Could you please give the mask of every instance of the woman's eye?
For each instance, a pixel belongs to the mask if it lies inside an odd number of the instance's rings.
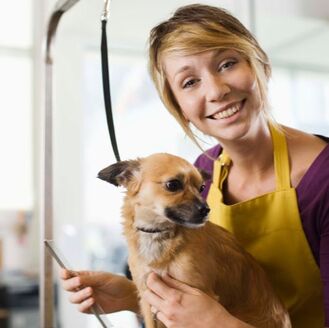
[[[167,181],[165,185],[166,189],[171,192],[175,192],[183,189],[183,185],[181,181],[176,179],[168,181]]]
[[[228,61],[226,62],[222,65],[219,67],[219,71],[225,70],[235,65],[236,63],[236,61]]]
[[[192,79],[190,80],[186,81],[188,82],[183,83],[183,87],[184,89],[187,88],[191,87],[197,83],[199,81],[196,79]]]
[[[200,186],[199,191],[201,193],[204,191],[205,187],[204,183],[203,185]]]

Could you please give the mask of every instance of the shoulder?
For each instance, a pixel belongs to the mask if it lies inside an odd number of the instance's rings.
[[[207,171],[208,173],[212,173],[213,169],[213,164],[214,160],[218,157],[222,149],[220,145],[219,144],[207,150],[197,157],[197,158],[194,163],[195,166],[200,169]]]
[[[300,193],[308,195],[314,199],[318,198],[318,196],[325,197],[328,201],[328,210],[329,208],[329,142],[316,157],[311,164],[307,169],[296,189]]]
[[[312,222],[316,224],[318,233],[323,229],[324,225],[329,227],[329,139],[325,137],[321,137],[311,136],[316,139],[316,142],[306,140],[305,161],[306,165],[304,167],[302,176],[296,188],[301,214],[309,218]],[[314,151],[306,148],[311,146],[314,147]]]
[[[290,128],[284,127],[284,131],[286,136],[289,154],[291,173],[291,182],[293,187],[298,186],[308,171],[313,165],[314,163],[323,162],[326,153],[328,154],[329,150],[328,145],[329,139],[322,138],[297,130]],[[318,161],[318,158],[321,154],[322,161]]]

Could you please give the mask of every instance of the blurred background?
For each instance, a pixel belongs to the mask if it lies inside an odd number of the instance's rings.
[[[125,243],[121,234],[120,211],[122,192],[96,178],[98,171],[115,161],[108,136],[102,95],[100,49],[102,0],[80,0],[61,20],[53,50],[54,66],[54,133],[54,239],[72,269],[106,270],[119,273],[124,272],[127,255]],[[47,23],[55,4],[54,0],[22,0],[10,1],[0,0],[0,150],[0,328],[40,327],[39,302],[40,232],[42,196],[43,127],[45,103],[45,79],[44,46]],[[270,83],[270,93],[274,116],[280,122],[312,133],[329,135],[329,2],[325,0],[208,0],[201,3],[224,7],[238,17],[254,34],[270,57],[273,67],[273,77]],[[107,30],[108,34],[112,100],[118,143],[122,159],[128,159],[160,151],[173,153],[193,161],[200,151],[188,140],[160,102],[147,72],[147,39],[150,28],[169,16],[179,6],[196,2],[185,0],[112,0]],[[67,328],[74,326],[84,328],[98,327],[97,321],[91,316],[81,314],[68,302],[66,293],[56,288],[55,298],[56,314],[53,327]],[[125,312],[108,316],[116,328],[136,328],[138,324],[134,314]],[[204,149],[210,147],[214,142],[202,136]],[[54,284],[58,286],[58,268],[54,265]]]

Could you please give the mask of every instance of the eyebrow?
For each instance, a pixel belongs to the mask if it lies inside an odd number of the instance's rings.
[[[173,79],[174,77],[174,81],[176,79],[177,75],[178,75],[184,72],[185,71],[189,70],[191,67],[192,66],[186,65],[182,67],[175,73]]]
[[[190,69],[192,67],[188,65],[185,65],[183,66],[175,73],[173,78],[174,78],[175,81],[177,75],[181,73]],[[217,49],[212,56],[212,59],[217,57],[221,55],[221,54],[226,52],[230,50],[231,49]]]

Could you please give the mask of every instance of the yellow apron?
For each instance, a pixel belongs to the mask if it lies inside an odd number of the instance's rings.
[[[274,151],[274,161],[276,180],[276,190],[252,199],[231,205],[224,204],[222,192],[223,183],[228,173],[230,159],[223,153],[214,163],[213,182],[210,188],[207,200],[211,209],[210,216],[210,221],[223,227],[234,234],[242,245],[263,266],[276,292],[288,309],[291,319],[293,328],[324,328],[324,313],[322,285],[319,268],[316,263],[303,230],[300,217],[295,189],[291,187],[288,153],[285,136],[277,130],[270,126]]]

